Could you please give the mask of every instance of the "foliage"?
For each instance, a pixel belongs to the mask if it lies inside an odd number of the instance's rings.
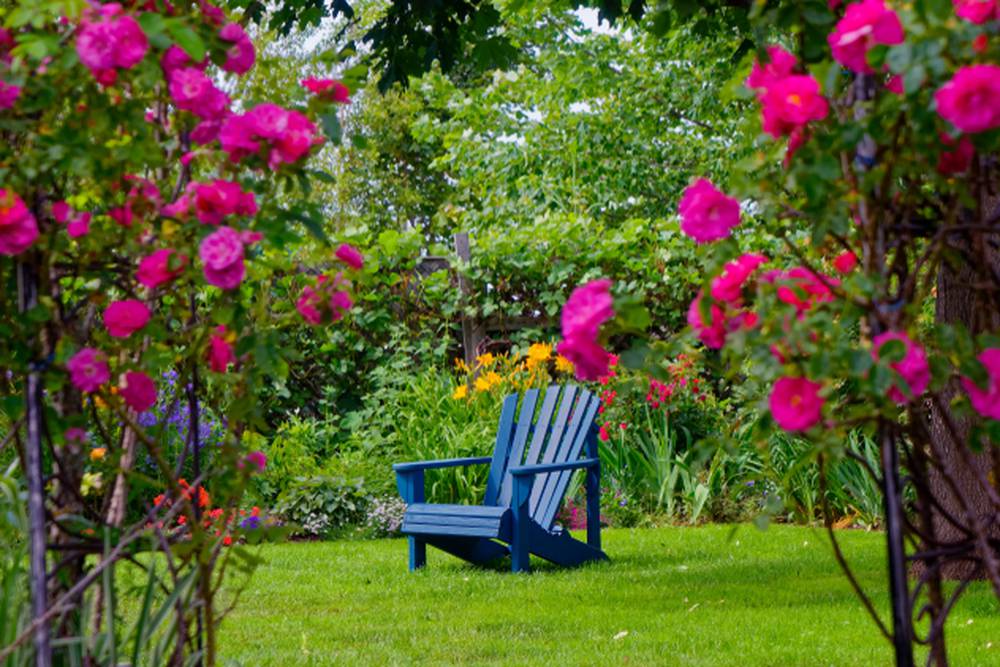
[[[353,524],[357,524],[364,516],[367,499],[361,480],[351,481],[331,476],[298,477],[292,485],[282,493],[274,507],[274,512],[293,526],[293,534],[312,537],[324,537]]]

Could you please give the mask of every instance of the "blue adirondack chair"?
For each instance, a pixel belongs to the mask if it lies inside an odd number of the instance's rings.
[[[548,386],[539,404],[539,389],[526,390],[520,402],[517,394],[508,395],[503,403],[493,456],[394,464],[399,492],[408,505],[401,530],[409,538],[409,570],[425,566],[427,544],[474,563],[482,563],[510,554],[513,572],[530,570],[530,553],[558,564],[570,566],[608,558],[600,548],[600,471],[594,422],[600,400],[590,392],[571,385],[564,386]],[[423,471],[430,469],[491,464],[483,505],[426,504]],[[572,473],[578,469],[586,469],[587,523],[587,543],[580,542],[560,527],[553,525]]]

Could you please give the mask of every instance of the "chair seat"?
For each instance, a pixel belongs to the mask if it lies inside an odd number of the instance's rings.
[[[409,505],[405,513],[401,531],[405,534],[434,535],[450,535],[489,538],[499,538],[509,536],[511,523],[511,511],[509,507],[416,503]]]

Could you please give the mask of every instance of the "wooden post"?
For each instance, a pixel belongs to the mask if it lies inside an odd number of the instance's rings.
[[[461,295],[463,350],[465,363],[473,370],[479,346],[484,338],[482,329],[474,318],[470,317],[466,311],[469,305],[471,291],[471,287],[460,270],[458,274],[458,284]],[[454,235],[456,255],[463,264],[468,264],[471,257],[469,236],[467,232],[462,232]]]

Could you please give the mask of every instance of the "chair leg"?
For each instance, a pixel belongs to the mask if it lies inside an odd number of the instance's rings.
[[[586,475],[587,533],[587,544],[594,549],[601,550],[600,509],[600,463],[587,470]]]
[[[529,476],[514,476],[513,481],[513,531],[511,547],[512,567],[512,572],[530,572],[529,533],[529,501],[533,479]]]
[[[413,571],[417,569],[422,568],[426,565],[426,544],[424,540],[413,536],[408,536],[409,546],[409,570]]]

